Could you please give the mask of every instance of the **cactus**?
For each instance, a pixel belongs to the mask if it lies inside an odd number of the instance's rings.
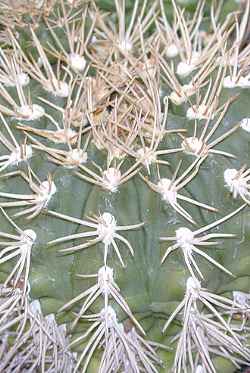
[[[248,107],[250,82],[249,68],[250,54],[247,36],[250,13],[250,0],[245,1],[242,7],[231,1],[187,1],[185,12],[183,1],[131,1],[120,0],[99,2],[78,0],[3,1],[0,10],[0,152],[0,372],[84,372],[116,373],[157,372],[232,373],[250,365],[249,332],[250,299],[248,229],[250,197],[250,120]]]

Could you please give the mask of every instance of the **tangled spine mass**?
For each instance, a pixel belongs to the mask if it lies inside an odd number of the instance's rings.
[[[125,0],[114,0],[114,14],[104,13],[94,1],[71,0],[11,1],[3,0],[0,6],[0,195],[1,222],[0,243],[0,371],[5,373],[22,372],[46,372],[153,373],[162,372],[231,373],[250,364],[249,333],[250,306],[248,229],[247,222],[250,200],[250,166],[248,154],[250,113],[246,103],[250,81],[250,49],[246,42],[250,13],[250,0],[245,1],[243,8],[224,16],[223,1],[206,6],[206,0],[199,0],[194,13],[186,11],[174,0],[168,5],[162,0],[152,2],[135,0],[130,9]]]

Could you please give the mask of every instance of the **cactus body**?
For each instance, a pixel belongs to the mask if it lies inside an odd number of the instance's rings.
[[[57,0],[13,3],[6,1],[1,5],[0,96],[0,204],[1,212],[0,277],[0,372],[86,372],[119,373],[160,372],[233,373],[242,366],[250,366],[249,335],[250,295],[249,222],[250,187],[249,128],[249,47],[246,43],[250,4],[248,0],[240,13],[225,14],[229,5],[218,7],[199,0],[195,12],[191,3],[185,13],[176,1],[134,2],[132,7],[119,0],[113,4],[115,9],[109,16],[94,2]]]

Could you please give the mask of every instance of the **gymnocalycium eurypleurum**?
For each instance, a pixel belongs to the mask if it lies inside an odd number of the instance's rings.
[[[0,342],[0,373],[28,372],[153,373],[232,373],[250,365],[250,207],[250,52],[249,37],[250,0],[239,3],[232,1],[184,1],[171,0],[99,1],[71,0],[2,0],[0,6]]]

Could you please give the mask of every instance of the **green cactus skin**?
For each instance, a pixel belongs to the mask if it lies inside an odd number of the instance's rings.
[[[239,17],[229,12],[238,9],[234,2],[226,2],[219,12],[212,2],[199,1],[196,7],[190,1],[184,14],[178,1],[108,2],[50,0],[12,3],[5,0],[0,7],[1,41],[0,64],[0,238],[0,372],[70,372],[131,373],[142,372],[187,373],[234,372],[242,365],[250,365],[250,357],[248,328],[250,311],[249,198],[248,170],[250,166],[249,72],[245,68],[250,60],[248,49],[242,47],[247,27],[250,4],[248,0]],[[199,35],[204,55],[187,59],[189,41],[192,49]],[[237,80],[232,73],[232,63],[237,72]],[[185,339],[190,338],[191,354]],[[195,37],[188,40],[193,31]]]

